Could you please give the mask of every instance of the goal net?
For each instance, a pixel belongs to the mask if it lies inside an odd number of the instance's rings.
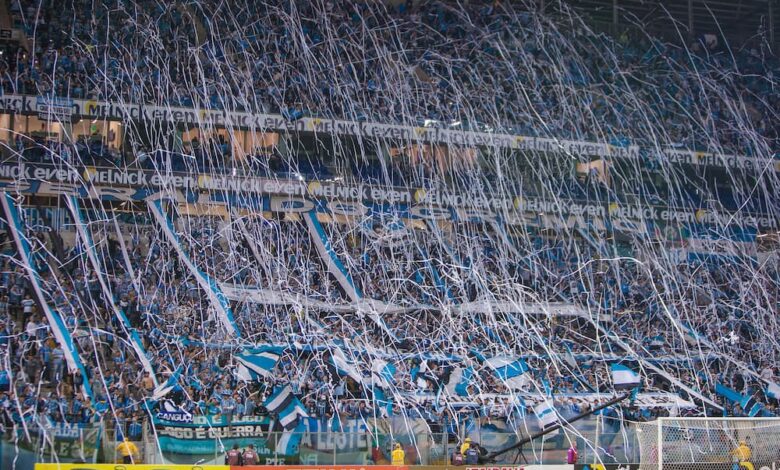
[[[641,470],[718,470],[722,469],[773,470],[780,470],[780,418],[662,418],[655,421],[637,424],[637,437],[640,449]]]

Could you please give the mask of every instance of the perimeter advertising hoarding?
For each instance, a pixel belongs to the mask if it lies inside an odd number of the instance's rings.
[[[49,464],[36,464],[35,470],[240,470],[361,470],[409,470],[409,466],[386,466],[380,465],[372,466],[350,465],[309,465],[287,466],[262,465],[258,466],[238,466],[216,465],[183,465],[149,464],[60,464],[53,463]],[[444,467],[430,467],[439,470],[444,470]]]
[[[751,468],[754,470],[780,470],[780,462],[762,462],[755,460],[751,461],[752,467],[745,465],[740,465],[734,462],[715,463],[707,462],[678,464],[664,463],[663,466],[664,470],[723,470],[746,469]],[[641,464],[635,463],[631,464],[578,464],[574,466],[574,470],[639,470]]]
[[[247,466],[239,467],[243,470],[351,470],[574,470],[574,465],[529,465],[525,465],[489,466],[417,466],[408,465],[404,466],[380,465],[311,465],[289,466],[273,466],[269,465],[257,466]]]
[[[51,96],[13,95],[0,95],[0,113],[38,114],[41,119],[57,122],[73,122],[75,118],[128,122],[143,122],[150,126],[164,122],[209,128],[242,129],[260,132],[274,131],[283,132],[304,132],[342,137],[378,139],[403,143],[428,143],[472,147],[481,146],[570,155],[628,159],[636,160],[640,158],[697,166],[712,166],[724,168],[763,171],[774,166],[775,171],[780,171],[780,163],[771,155],[761,156],[733,155],[672,148],[641,148],[636,145],[571,140],[458,129],[337,120],[306,116],[296,120],[290,120],[281,115],[211,109],[148,105],[136,103],[116,103]]]
[[[567,464],[553,464],[549,465],[533,464],[525,464],[521,465],[491,465],[461,466],[454,466],[450,465],[444,466],[411,466],[410,470],[575,470],[575,466]]]
[[[409,470],[409,466],[375,465],[295,465],[289,466],[259,465],[257,466],[247,466],[235,467],[244,470]],[[443,467],[430,467],[439,470],[443,470]],[[427,468],[425,467],[413,467],[416,468]]]
[[[558,229],[588,229],[596,232],[617,231],[659,238],[663,227],[691,224],[740,225],[761,228],[776,228],[780,222],[771,215],[734,214],[712,210],[644,205],[601,204],[584,201],[558,201],[530,198],[519,195],[506,196],[465,193],[450,194],[431,190],[378,187],[340,182],[299,181],[226,175],[178,173],[164,174],[143,170],[86,167],[69,169],[43,164],[0,164],[0,188],[27,194],[53,195],[65,194],[79,197],[118,201],[142,201],[152,197],[192,204],[227,205],[265,211],[299,213],[313,210],[330,214],[364,218],[368,214],[379,218],[391,216],[407,219],[463,221],[492,223],[501,221],[508,225]]]
[[[39,463],[35,465],[35,470],[231,470],[230,466],[222,465],[183,465],[161,464],[76,464],[50,463]]]
[[[565,465],[536,465],[496,466],[402,466],[380,465],[295,465],[281,466],[267,465],[232,467],[224,465],[181,465],[147,464],[130,465],[120,464],[36,464],[35,470],[240,470],[383,470],[512,470],[576,470],[583,466]],[[606,467],[590,467],[602,469]],[[610,466],[605,468],[614,468]]]
[[[736,469],[743,470],[780,470],[780,461],[768,462],[770,461],[751,460],[752,467],[742,464],[741,465],[733,462],[723,463],[708,463],[704,462],[700,463],[670,464],[663,463],[663,470],[732,470]],[[636,466],[631,468],[631,470],[640,468],[637,464]]]

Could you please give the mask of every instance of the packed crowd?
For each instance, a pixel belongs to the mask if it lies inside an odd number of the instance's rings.
[[[551,396],[558,407],[585,410],[572,394],[615,394],[609,364],[623,361],[642,373],[644,391],[672,392],[695,404],[692,410],[623,406],[626,416],[639,420],[669,413],[746,415],[747,411],[717,394],[717,383],[758,399],[772,415],[778,402],[764,390],[777,380],[776,318],[780,287],[777,261],[760,264],[748,256],[693,263],[670,259],[668,238],[575,228],[476,223],[322,216],[323,236],[299,215],[232,208],[204,215],[199,206],[166,204],[167,228],[141,209],[109,202],[93,204],[83,213],[94,244],[86,244],[71,232],[25,226],[44,295],[39,298],[5,223],[0,282],[0,423],[6,431],[40,420],[75,423],[111,421],[135,439],[162,383],[174,381],[165,397],[195,415],[265,415],[264,400],[288,384],[312,417],[334,424],[350,418],[411,416],[458,435],[466,418],[495,418],[518,430],[540,397]],[[639,36],[615,38],[594,34],[572,11],[547,16],[497,2],[406,4],[392,8],[374,2],[194,2],[13,0],[10,11],[32,39],[32,51],[0,61],[0,83],[5,93],[53,94],[79,98],[277,112],[291,119],[308,115],[514,133],[766,156],[777,148],[778,96],[773,74],[779,63],[759,45],[727,53],[697,43],[687,50]],[[634,202],[690,208],[714,198],[728,199],[721,187],[697,184],[705,178],[650,159],[583,175],[557,155],[538,155],[524,169],[515,161],[519,154],[485,151],[484,178],[473,178],[466,168],[451,169],[460,186],[478,196],[509,193],[553,198],[561,207],[578,198],[604,205],[633,196]],[[122,156],[99,139],[65,143],[19,141],[11,159],[92,164],[99,160],[160,170],[226,169],[231,145],[225,138],[183,143],[167,134],[146,149]],[[776,218],[776,174],[769,172],[756,178],[722,174],[734,206],[756,205]],[[398,157],[387,172],[360,165],[358,156],[348,162],[357,178],[368,174],[382,184],[412,184],[439,177],[437,165]],[[238,355],[272,344],[280,359],[262,378],[247,381],[239,372]],[[288,145],[249,162],[249,170],[265,177],[303,168]],[[84,371],[73,370],[48,318],[60,318],[73,340]],[[498,377],[489,360],[503,355],[528,367],[524,381]],[[212,289],[229,292],[227,306],[216,303]],[[131,221],[117,228],[111,219],[129,211]],[[322,176],[326,169],[310,162],[309,170]],[[556,313],[555,302],[578,314]],[[84,14],[60,15],[64,7]],[[234,318],[234,332],[223,320]]]
[[[460,423],[464,417],[481,416],[511,420],[530,412],[522,398],[549,390],[562,406],[582,406],[566,397],[570,394],[612,391],[608,362],[629,353],[587,317],[533,318],[514,312],[441,314],[469,300],[460,296],[444,297],[454,283],[444,280],[442,289],[430,275],[413,278],[423,292],[443,291],[406,311],[386,314],[379,323],[358,312],[329,312],[299,305],[268,305],[255,301],[235,301],[231,304],[244,340],[231,340],[220,326],[213,307],[165,237],[154,227],[132,227],[125,254],[110,223],[93,223],[91,229],[110,281],[110,291],[131,325],[140,335],[158,382],[184,367],[170,397],[194,414],[264,414],[262,403],[275,387],[288,384],[301,396],[311,416],[324,419],[398,415],[421,417],[436,425]],[[674,378],[714,399],[714,383],[724,383],[746,393],[763,391],[761,380],[735,368],[725,355],[742,362],[766,380],[774,380],[774,352],[744,316],[761,310],[762,297],[778,299],[778,271],[741,272],[739,266],[681,267],[674,277],[659,276],[660,264],[647,273],[633,260],[604,260],[583,266],[575,255],[588,252],[583,240],[564,248],[562,241],[536,237],[528,247],[516,246],[526,270],[516,278],[532,295],[516,300],[518,306],[535,299],[570,301],[615,320],[601,324],[630,346],[638,360],[656,360]],[[75,341],[93,395],[83,394],[84,377],[78,372],[68,373],[62,348],[54,339],[23,268],[14,261],[10,238],[6,235],[0,311],[3,315],[5,427],[44,416],[53,421],[92,422],[111,417],[119,423],[138,423],[156,384],[128,343],[126,328],[111,312],[105,293],[79,242],[67,243],[58,263],[52,234],[32,231],[28,234],[49,305],[59,313]],[[275,280],[298,255],[307,266],[323,266],[316,251],[280,256],[272,251],[253,261],[244,243],[260,231],[292,223],[272,221],[248,224],[242,241],[227,242],[228,224],[221,217],[200,217],[181,218],[178,231],[185,248],[201,269],[223,282],[231,282],[231,262],[250,270],[252,275],[237,276],[245,286],[282,292],[297,284],[301,295],[319,296],[318,284],[307,283],[299,271],[290,268],[288,285],[256,284],[265,268]],[[360,379],[336,368],[332,359],[335,344],[345,349],[359,374],[370,379],[375,359],[392,357],[394,406],[391,412],[379,403]],[[245,384],[236,372],[235,355],[250,344],[276,344],[286,351],[269,377]],[[521,389],[493,375],[483,358],[509,351],[524,359],[530,370],[530,379]],[[457,411],[435,398],[445,389],[452,393],[450,378],[466,363],[477,372],[457,400],[473,401],[473,407]],[[503,276],[485,268],[490,262],[465,262],[463,258],[484,256],[483,246],[471,252],[462,241],[451,253],[469,267],[455,266],[479,276]],[[662,375],[650,373],[644,388],[692,396]],[[683,324],[699,334],[698,353],[690,353],[689,338],[674,331]],[[388,276],[382,282],[400,290],[406,280]],[[427,239],[458,239],[457,233],[427,234]],[[737,298],[752,296],[741,312],[732,309]],[[316,274],[335,287],[336,281],[321,267]],[[478,287],[483,298],[507,300],[505,290],[495,297]],[[377,273],[354,270],[355,277],[370,278]],[[300,228],[287,233],[304,238],[311,236]],[[649,418],[669,410],[659,409],[637,417]],[[712,312],[707,318],[694,314],[699,307]],[[300,345],[328,346],[311,351]],[[732,405],[729,413],[739,415],[742,411]],[[231,256],[244,256],[239,265]],[[234,246],[244,244],[243,255]],[[695,287],[683,287],[695,279]],[[266,249],[274,244],[257,243]]]
[[[253,218],[228,224],[220,217],[179,217],[179,224],[183,229],[185,249],[202,271],[222,282],[247,288],[262,289],[306,295],[312,298],[335,304],[344,302],[342,293],[324,268],[305,228],[300,221],[279,221]]]
[[[729,154],[759,154],[776,150],[778,92],[773,80],[779,64],[761,42],[734,51],[696,40],[686,48],[667,45],[638,31],[616,38],[594,33],[576,13],[565,9],[543,16],[527,4],[482,2],[451,4],[439,2],[410,2],[392,7],[379,2],[336,2],[301,4],[249,1],[229,4],[211,0],[159,3],[143,0],[93,3],[87,0],[13,0],[10,10],[15,24],[33,38],[33,50],[4,59],[1,82],[5,93],[47,94],[122,102],[141,102],[282,113],[292,119],[305,115],[421,125],[427,122],[435,125],[614,143],[647,141],[653,147],[660,141],[697,150],[717,150]],[[60,16],[62,8],[82,14]]]

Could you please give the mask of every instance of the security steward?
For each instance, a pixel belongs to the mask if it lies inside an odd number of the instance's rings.
[[[460,448],[460,454],[464,456],[465,458],[466,453],[471,446],[471,439],[467,437],[464,441]]]
[[[393,450],[391,454],[392,460],[392,466],[403,466],[405,462],[405,453],[400,444],[401,443],[396,443]]]
[[[740,440],[738,446],[731,453],[734,459],[734,460],[738,462],[738,467],[735,463],[735,467],[747,470],[754,470],[754,465],[749,461],[752,457],[752,452],[750,448],[747,444],[745,440]]]
[[[231,466],[239,466],[243,464],[242,454],[239,449],[239,444],[234,444],[233,448],[227,451],[225,458],[225,464]]]
[[[257,465],[258,461],[258,454],[255,452],[253,444],[249,444],[247,449],[243,451],[242,457],[243,465],[249,466],[252,465]]]
[[[125,437],[121,443],[117,447],[117,452],[122,458],[122,462],[125,464],[132,464],[138,462],[138,450],[137,446],[126,437]]]

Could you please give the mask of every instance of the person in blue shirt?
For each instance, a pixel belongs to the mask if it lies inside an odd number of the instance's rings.
[[[24,399],[22,404],[24,408],[28,409],[37,406],[37,401],[34,395],[32,394],[28,394]]]
[[[95,413],[101,416],[106,413],[109,409],[109,405],[106,400],[105,396],[100,396],[98,399],[97,403],[95,405]]]
[[[127,435],[132,441],[140,440],[142,435],[142,424],[143,420],[140,413],[135,413],[130,420],[127,425]]]
[[[4,369],[0,369],[0,393],[10,391],[10,377],[8,371]]]
[[[228,417],[228,419],[232,418],[233,414],[235,413],[238,402],[237,401],[237,395],[228,395],[224,398],[223,398],[221,403],[222,413]]]
[[[245,400],[244,405],[244,414],[247,416],[253,416],[256,408],[255,402],[252,398],[248,396]]]
[[[48,342],[44,341],[38,352],[41,359],[42,363],[48,365],[51,352],[51,348],[49,347]]]

